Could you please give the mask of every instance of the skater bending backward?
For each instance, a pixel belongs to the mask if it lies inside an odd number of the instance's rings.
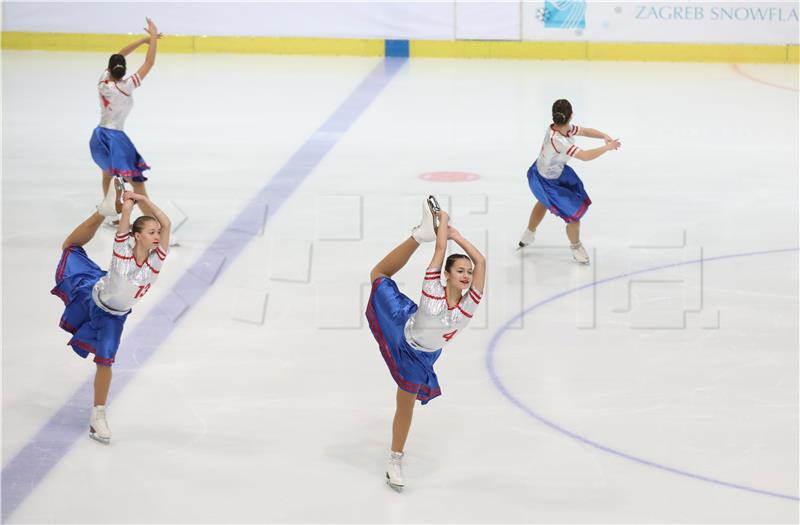
[[[106,199],[91,216],[82,223],[67,237],[62,246],[62,255],[55,274],[56,287],[50,292],[64,301],[65,307],[59,326],[73,335],[67,344],[83,359],[90,353],[95,355],[96,371],[94,382],[94,400],[90,423],[90,436],[107,444],[112,436],[107,423],[105,407],[112,378],[111,366],[114,362],[124,325],[133,305],[147,293],[158,277],[167,254],[171,224],[167,216],[143,195],[128,192],[124,193],[121,217],[116,233],[108,272],[102,270],[87,255],[83,248],[94,236],[107,215],[114,213],[114,194],[110,191]],[[153,216],[140,216],[131,227],[129,220],[135,203],[152,211]]]
[[[388,483],[397,489],[404,485],[401,462],[416,399],[425,404],[442,393],[433,366],[440,355],[444,345],[449,342],[469,323],[481,300],[484,290],[486,263],[484,256],[450,224],[447,213],[439,210],[435,198],[431,197],[423,205],[423,219],[421,224],[412,230],[412,235],[400,244],[375,266],[371,273],[372,289],[366,314],[372,332],[379,346],[382,355],[397,386],[396,397],[396,410],[393,422],[391,450],[386,476]],[[435,252],[422,280],[422,291],[419,306],[401,292],[391,277],[405,265],[421,243],[435,241]],[[460,246],[467,254],[451,254],[444,265],[445,287],[441,283],[442,269],[448,238]]]
[[[597,130],[572,124],[572,107],[569,101],[560,98],[552,106],[552,123],[547,129],[539,155],[527,173],[528,184],[537,201],[530,214],[529,223],[518,244],[519,248],[523,248],[534,242],[536,229],[548,210],[564,220],[573,258],[579,263],[588,264],[589,258],[580,241],[580,221],[591,203],[590,199],[584,188],[583,183],[576,173],[567,163],[572,157],[586,162],[592,160],[611,150],[617,150],[621,145],[619,140]],[[575,136],[595,138],[604,140],[604,145],[590,150],[582,150],[575,145]]]

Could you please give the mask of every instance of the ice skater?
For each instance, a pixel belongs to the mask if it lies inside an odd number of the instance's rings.
[[[62,245],[62,255],[55,274],[56,285],[51,292],[63,300],[65,307],[59,326],[73,335],[68,343],[76,354],[84,358],[90,353],[94,354],[96,369],[94,384],[94,401],[90,421],[90,437],[104,443],[110,443],[111,433],[107,421],[105,408],[112,377],[111,367],[118,349],[124,324],[134,304],[147,294],[160,272],[168,251],[171,223],[167,216],[144,195],[128,192],[124,192],[121,214],[113,246],[113,251],[108,272],[102,271],[87,255],[83,248],[94,236],[106,217],[116,215],[116,191],[111,186],[98,210],[71,232]],[[152,211],[152,216],[141,216],[130,226],[130,218],[135,203]]]
[[[580,220],[586,212],[591,202],[578,175],[567,163],[573,157],[583,161],[589,161],[597,158],[607,151],[620,149],[621,142],[600,131],[571,124],[572,110],[571,103],[563,98],[554,102],[552,109],[552,123],[547,130],[539,156],[527,172],[528,184],[537,201],[530,214],[529,223],[518,244],[520,249],[533,243],[536,230],[548,210],[566,222],[566,231],[573,257],[580,264],[589,264],[589,258],[580,240]],[[575,136],[603,139],[606,144],[595,149],[581,150],[574,143]]]
[[[378,344],[382,355],[397,386],[395,415],[393,420],[391,449],[386,474],[387,482],[398,491],[404,486],[402,460],[416,399],[424,405],[442,393],[433,366],[441,353],[442,347],[470,322],[481,300],[485,284],[486,262],[484,256],[449,223],[448,213],[440,210],[435,198],[431,197],[423,204],[423,218],[420,225],[412,229],[412,235],[395,248],[371,270],[372,289],[366,313],[370,328]],[[434,254],[422,281],[422,290],[419,306],[401,292],[391,277],[404,267],[421,243],[435,241]],[[448,257],[444,267],[445,287],[441,283],[442,266],[449,238],[464,250],[466,254],[453,254]]]
[[[98,89],[101,117],[99,125],[94,129],[90,141],[90,149],[93,160],[102,169],[102,194],[106,196],[113,176],[118,178],[131,183],[136,194],[147,196],[144,183],[147,179],[142,173],[150,167],[141,156],[124,130],[124,123],[133,106],[133,91],[139,87],[154,65],[157,47],[157,40],[162,36],[151,19],[147,18],[146,37],[134,41],[109,58],[108,66],[98,81]],[[133,75],[125,77],[127,71],[126,56],[145,43],[148,47],[144,63]],[[140,208],[145,215],[154,215],[147,202],[140,202]],[[116,210],[120,212],[120,203]]]

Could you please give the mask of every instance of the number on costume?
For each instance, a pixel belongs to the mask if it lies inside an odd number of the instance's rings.
[[[148,285],[142,285],[138,287],[138,290],[135,295],[134,298],[140,298],[144,296],[148,291],[150,288],[151,284],[146,284]]]

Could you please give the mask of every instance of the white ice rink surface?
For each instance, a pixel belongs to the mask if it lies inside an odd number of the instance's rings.
[[[76,391],[86,391],[95,367],[65,346],[69,335],[57,327],[63,304],[49,293],[63,238],[100,200],[99,177],[87,144],[99,116],[95,84],[108,55],[3,51],[2,294],[4,516],[12,523],[495,522],[746,523],[798,522],[798,66],[411,59],[374,91],[375,98],[336,131],[317,131],[368,76],[380,71],[382,59],[163,54],[139,91],[126,130],[153,169],[148,173],[151,198],[173,217],[182,246],[171,251],[159,281],[130,317],[117,358],[109,417],[114,442],[105,447],[84,436],[88,404],[71,402]],[[396,388],[363,316],[371,267],[408,234],[424,195],[437,194],[465,235],[487,253],[489,274],[484,300],[470,327],[446,347],[436,367],[444,395],[415,411],[405,462],[406,490],[397,494],[383,483]],[[539,150],[554,99],[570,99],[576,123],[619,136],[624,147],[589,163],[572,160],[594,202],[582,222],[582,238],[594,259],[588,268],[571,262],[561,220],[546,216],[534,247],[521,254],[514,249],[534,201],[524,175]],[[284,165],[310,169],[306,179],[280,188],[286,198],[236,257],[207,250]],[[396,279],[414,301],[433,247],[424,245]],[[113,231],[104,227],[86,250],[104,268],[108,265]],[[475,182],[429,182],[418,177],[425,172],[475,172]],[[190,299],[174,289],[182,278],[198,279],[206,293]],[[306,159],[301,147],[313,138],[333,145],[322,158]],[[161,308],[174,323],[151,332],[141,321]],[[46,430],[56,414],[81,436],[76,440]],[[9,471],[19,453],[38,468]],[[157,335],[147,346],[130,341],[134,333]],[[592,148],[600,142],[578,138],[579,147]]]

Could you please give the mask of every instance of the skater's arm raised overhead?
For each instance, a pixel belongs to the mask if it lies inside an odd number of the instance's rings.
[[[118,51],[119,55],[127,56],[139,47],[149,42],[149,37],[143,37],[127,45]]]
[[[144,64],[139,69],[137,72],[139,79],[144,79],[154,65],[157,48],[157,40],[162,36],[158,31],[157,27],[151,19],[146,18],[148,26],[145,30],[149,35],[147,41],[149,45]]]
[[[448,234],[448,227],[449,215],[444,211],[439,211],[437,215],[439,223],[436,240],[435,249],[429,268],[434,269],[441,269],[445,256],[447,246]]]
[[[452,227],[449,227],[449,238],[451,239],[463,249],[473,262],[474,266],[471,287],[482,294],[484,290],[486,271],[486,260],[482,253],[477,248],[461,235],[459,231]]]
[[[577,150],[573,156],[583,161],[590,161],[600,156],[604,153],[611,150],[617,150],[622,145],[618,139],[611,139],[611,141],[598,148],[587,150]]]
[[[131,223],[130,218],[131,220],[132,211],[136,201],[132,196],[136,194],[127,192],[123,194],[123,201],[121,213],[117,228],[117,235],[125,235],[130,233]]]
[[[164,247],[163,250],[165,254],[169,246],[169,243],[171,231],[171,222],[167,215],[154,204],[148,197],[131,192],[125,192],[124,198],[133,200],[137,203],[145,203],[151,210],[154,217],[159,223],[161,227],[159,244]],[[120,228],[122,224],[122,220],[120,220]]]

